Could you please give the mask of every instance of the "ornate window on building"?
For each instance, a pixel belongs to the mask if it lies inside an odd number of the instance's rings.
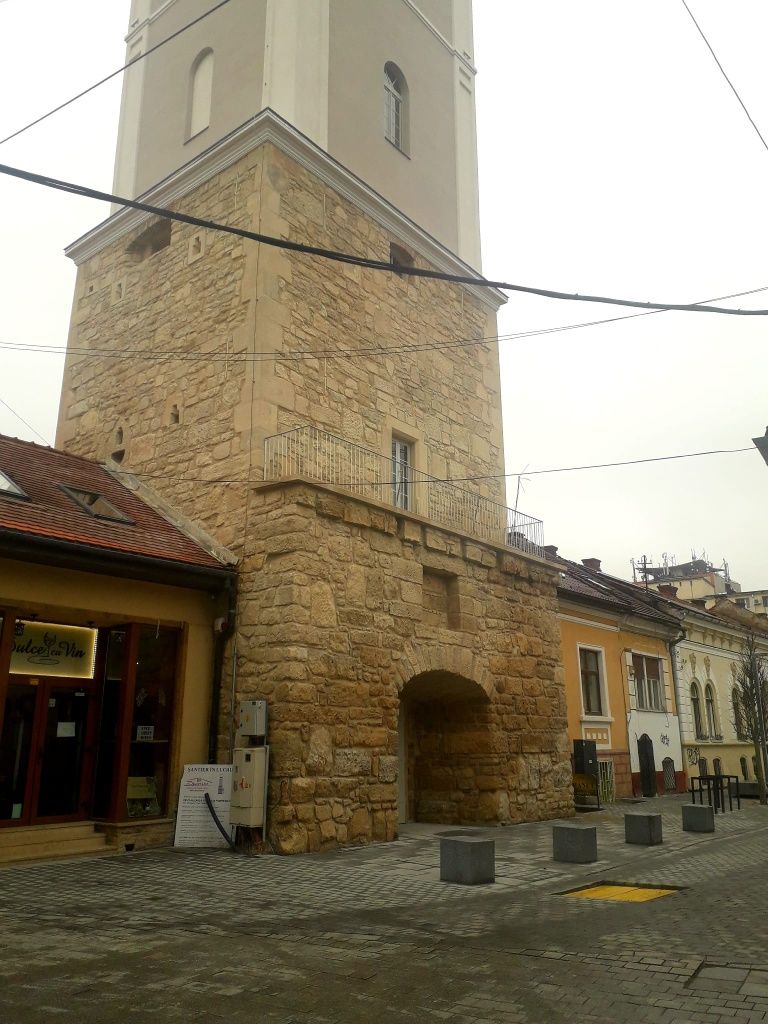
[[[601,679],[601,651],[584,647],[579,647],[579,654],[582,696],[584,715],[602,716],[604,714],[603,705]]]
[[[710,739],[722,739],[719,729],[716,712],[714,692],[713,687],[708,683],[705,689],[705,698],[707,725]]]
[[[189,97],[188,136],[190,140],[210,126],[212,100],[214,63],[214,53],[210,48],[202,51],[197,57],[192,65]]]
[[[701,699],[698,684],[694,682],[691,686],[690,695],[695,734],[696,739],[704,739],[708,737],[704,730],[702,716]]]
[[[633,653],[632,659],[635,681],[636,700],[638,709],[661,711],[665,711],[665,706],[662,681],[661,661],[657,658]]]
[[[748,738],[745,727],[743,711],[740,703],[738,690],[735,687],[732,692],[732,702],[734,718],[734,725],[738,741],[746,741]]]
[[[389,62],[385,65],[384,72],[385,106],[385,138],[403,152],[407,152],[408,138],[408,87],[404,75],[394,63]]]

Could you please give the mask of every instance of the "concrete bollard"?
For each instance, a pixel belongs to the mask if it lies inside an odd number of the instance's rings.
[[[572,824],[553,825],[553,857],[554,861],[577,863],[591,863],[597,861],[597,830],[595,826],[591,826]]]
[[[697,804],[684,804],[682,807],[682,823],[683,831],[694,832],[710,833],[715,831],[714,810],[712,806]]]
[[[449,882],[467,885],[487,884],[495,882],[495,840],[478,837],[458,836],[447,836],[440,839],[440,880]]]
[[[630,844],[651,846],[663,843],[662,832],[662,815],[657,813],[648,814],[644,813],[626,813],[624,817],[625,829],[625,843]]]

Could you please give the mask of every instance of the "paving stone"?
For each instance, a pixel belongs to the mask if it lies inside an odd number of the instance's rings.
[[[396,1024],[428,1020],[578,1024],[764,1022],[768,1003],[764,923],[768,910],[768,868],[763,853],[768,836],[768,809],[754,807],[718,817],[718,835],[683,835],[679,797],[654,801],[663,816],[664,847],[625,847],[622,805],[586,817],[599,828],[601,864],[551,865],[551,823],[468,831],[497,842],[497,885],[484,887],[447,886],[438,882],[439,830],[416,825],[397,843],[307,858],[239,857],[224,851],[162,851],[93,860],[29,866],[0,871],[0,1022],[41,1024],[70,1019],[80,1024],[250,1024],[254,1021],[347,1024],[384,1018]],[[674,895],[647,904],[609,904],[566,899],[559,892],[597,881],[690,887]],[[690,987],[693,976],[714,988]]]

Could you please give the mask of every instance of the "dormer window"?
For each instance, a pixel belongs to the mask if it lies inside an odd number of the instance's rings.
[[[25,499],[29,497],[7,474],[0,470],[0,496],[7,496]]]
[[[119,510],[100,494],[62,485],[61,489],[77,504],[79,508],[97,518],[133,525],[133,521]]]
[[[407,153],[408,141],[408,87],[404,75],[394,63],[389,62],[385,65],[384,72],[385,104],[385,138],[403,153]]]

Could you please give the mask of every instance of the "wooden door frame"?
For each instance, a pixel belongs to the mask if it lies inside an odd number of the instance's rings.
[[[0,829],[26,827],[30,825],[31,817],[31,806],[32,790],[31,781],[33,773],[33,756],[35,740],[37,729],[39,698],[39,684],[27,682],[21,684],[28,686],[35,696],[35,704],[32,715],[32,729],[28,759],[28,766],[22,805],[25,811],[20,818],[0,819]],[[28,680],[32,678],[38,678],[25,675],[20,675],[13,680],[17,685],[19,680]],[[3,697],[4,701],[7,697],[7,691],[10,684],[10,677]]]
[[[98,691],[95,679],[74,679],[67,677],[40,677],[30,756],[31,763],[25,795],[30,810],[28,823],[32,825],[43,825],[87,820],[89,816],[94,764],[94,744],[97,715]],[[45,732],[51,691],[57,688],[72,690],[82,689],[87,692],[89,704],[86,714],[77,813],[72,815],[38,816],[37,811],[40,795],[40,785],[43,765]]]
[[[124,653],[120,683],[120,697],[118,711],[118,736],[116,746],[112,793],[107,821],[114,822],[125,819],[125,803],[130,762],[131,744],[131,732],[135,694],[140,628],[138,623],[132,622],[126,628],[126,648]],[[123,814],[119,815],[122,804]]]
[[[18,609],[2,608],[2,627],[0,631],[0,739],[2,736],[5,706],[10,677],[10,665],[13,646],[14,630],[18,615]]]

